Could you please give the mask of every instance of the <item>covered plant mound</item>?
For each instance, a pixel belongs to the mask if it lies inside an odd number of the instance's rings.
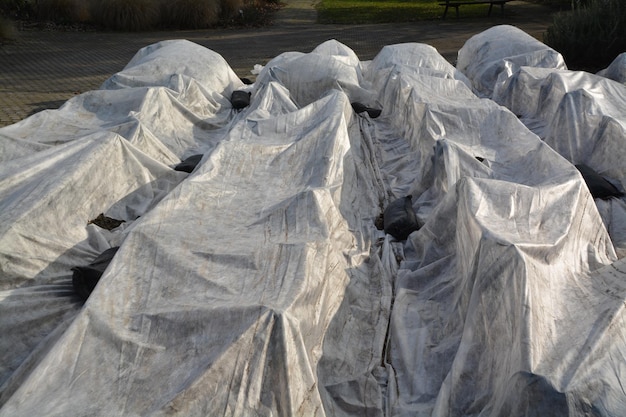
[[[40,112],[0,132],[0,416],[396,416],[626,416],[624,356],[626,349],[626,265],[620,257],[626,247],[623,196],[595,200],[577,166],[583,164],[624,192],[623,135],[626,87],[611,80],[566,70],[558,53],[511,27],[499,27],[467,42],[456,69],[427,44],[386,45],[372,61],[363,62],[347,46],[328,40],[309,53],[287,51],[267,63],[251,86],[243,83],[219,54],[187,41],[167,41],[147,46],[98,89],[74,97],[58,110]],[[389,206],[409,221],[394,238],[377,221]],[[97,279],[80,295],[72,284],[73,270],[92,272],[97,262]],[[112,228],[95,219],[114,219]]]

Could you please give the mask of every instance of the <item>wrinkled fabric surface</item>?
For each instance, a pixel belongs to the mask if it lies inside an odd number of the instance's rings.
[[[525,66],[541,68],[567,69],[565,62],[561,54],[527,34],[518,28],[508,25],[497,25],[468,39],[458,53],[457,68],[469,78],[476,93],[482,97],[491,97],[495,85],[499,77],[507,78],[519,68]]]
[[[596,76],[563,70],[558,57],[536,58],[535,52],[548,50],[535,42],[526,49],[527,35],[503,27],[469,41],[467,46],[483,52],[456,69],[430,46],[421,44],[388,45],[372,61],[362,61],[347,47],[331,39],[309,53],[290,51],[275,57],[261,70],[254,85],[245,85],[218,54],[187,41],[167,41],[142,48],[122,72],[113,75],[101,88],[72,98],[58,110],[42,112],[0,130],[0,416],[618,416],[625,415],[626,266],[614,241],[623,242],[607,220],[607,208],[593,198],[574,164],[582,162],[622,184],[624,168],[607,164],[626,148],[616,145],[623,124],[614,109],[624,108],[623,86],[603,84]],[[378,222],[388,204],[409,195],[420,227],[401,242],[383,231]],[[104,251],[120,247],[84,306],[71,289],[72,267],[88,264]],[[234,90],[250,91],[250,106],[235,110],[229,100]],[[90,221],[100,214],[125,222],[106,231]],[[174,170],[181,161],[198,154],[204,155],[191,173]],[[375,119],[352,109],[354,101],[383,111]],[[559,105],[570,90],[578,92],[580,109]],[[606,170],[590,155],[606,146]],[[562,128],[570,133],[560,142],[548,133]],[[596,121],[612,134],[603,137]],[[525,53],[535,58],[516,60]],[[621,198],[607,204],[623,205]]]
[[[572,164],[584,164],[602,176],[620,192],[626,191],[626,163],[622,155],[626,146],[626,85],[601,76],[579,71],[571,71],[555,68],[542,68],[523,66],[504,77],[502,73],[495,84],[492,96],[493,100],[514,112],[525,125]],[[596,199],[596,204],[621,259],[626,252],[626,206],[623,199],[614,198],[606,200]]]
[[[626,85],[626,52],[623,52],[616,57],[611,63],[608,67],[598,72],[597,75],[605,77],[621,83]]]

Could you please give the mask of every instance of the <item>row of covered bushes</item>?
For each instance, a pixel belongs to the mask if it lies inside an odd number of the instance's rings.
[[[136,31],[167,28],[186,29],[199,29],[213,27],[220,25],[254,25],[263,24],[270,10],[277,6],[277,0],[0,0],[0,15],[16,20],[51,22],[59,24],[92,24],[105,29]]]

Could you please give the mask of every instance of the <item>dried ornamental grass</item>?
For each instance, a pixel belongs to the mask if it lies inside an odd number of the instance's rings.
[[[95,22],[108,29],[112,29],[132,31],[140,31],[154,28],[159,21],[159,5],[153,0],[95,0],[92,10],[92,15]]]
[[[218,23],[220,15],[220,0],[175,0],[165,3],[166,16],[168,16],[167,24],[182,29],[197,29],[206,28],[214,26]]]
[[[37,4],[37,13],[40,20],[45,21],[50,21],[58,23],[66,23],[85,22],[91,19],[88,8],[85,2],[80,0],[39,0]]]

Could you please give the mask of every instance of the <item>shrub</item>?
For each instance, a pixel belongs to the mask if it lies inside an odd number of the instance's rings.
[[[85,22],[90,19],[88,8],[84,1],[78,0],[39,0],[37,7],[37,14],[39,19],[45,21],[51,21],[57,23],[68,23]]]
[[[227,22],[234,18],[239,17],[240,13],[240,10],[243,11],[244,4],[243,0],[220,0],[220,20],[226,22]]]
[[[164,9],[164,14],[168,18],[163,22],[168,26],[172,26],[181,29],[198,29],[207,28],[216,25],[219,19],[220,13],[220,5],[219,0],[177,0],[169,1],[165,0]]]
[[[0,16],[2,16],[13,19],[26,20],[32,18],[34,15],[34,9],[32,3],[27,0],[0,0]]]
[[[0,0],[0,16],[5,16],[10,19],[53,22],[57,24],[94,24],[104,29],[134,31],[148,30],[163,27],[172,27],[182,29],[202,29],[220,25],[257,26],[268,24],[271,20],[272,12],[281,7],[281,0]],[[3,22],[0,30],[4,31],[8,24]]]
[[[266,0],[244,0],[241,9],[241,15],[237,18],[236,23],[242,26],[252,26],[252,27],[265,25],[271,22],[272,13],[279,9],[281,5],[278,1],[272,0],[264,1]]]
[[[544,42],[562,54],[568,67],[572,69],[587,70],[593,72],[608,66],[619,53],[626,51],[626,4],[621,0],[573,0],[573,7],[572,11],[556,13],[552,24],[544,35]]]
[[[0,44],[2,41],[11,40],[16,38],[16,29],[13,22],[10,20],[1,16],[0,17]]]
[[[152,0],[95,0],[92,6],[91,14],[96,23],[107,29],[113,29],[131,31],[140,31],[154,28],[160,20],[158,3]]]

